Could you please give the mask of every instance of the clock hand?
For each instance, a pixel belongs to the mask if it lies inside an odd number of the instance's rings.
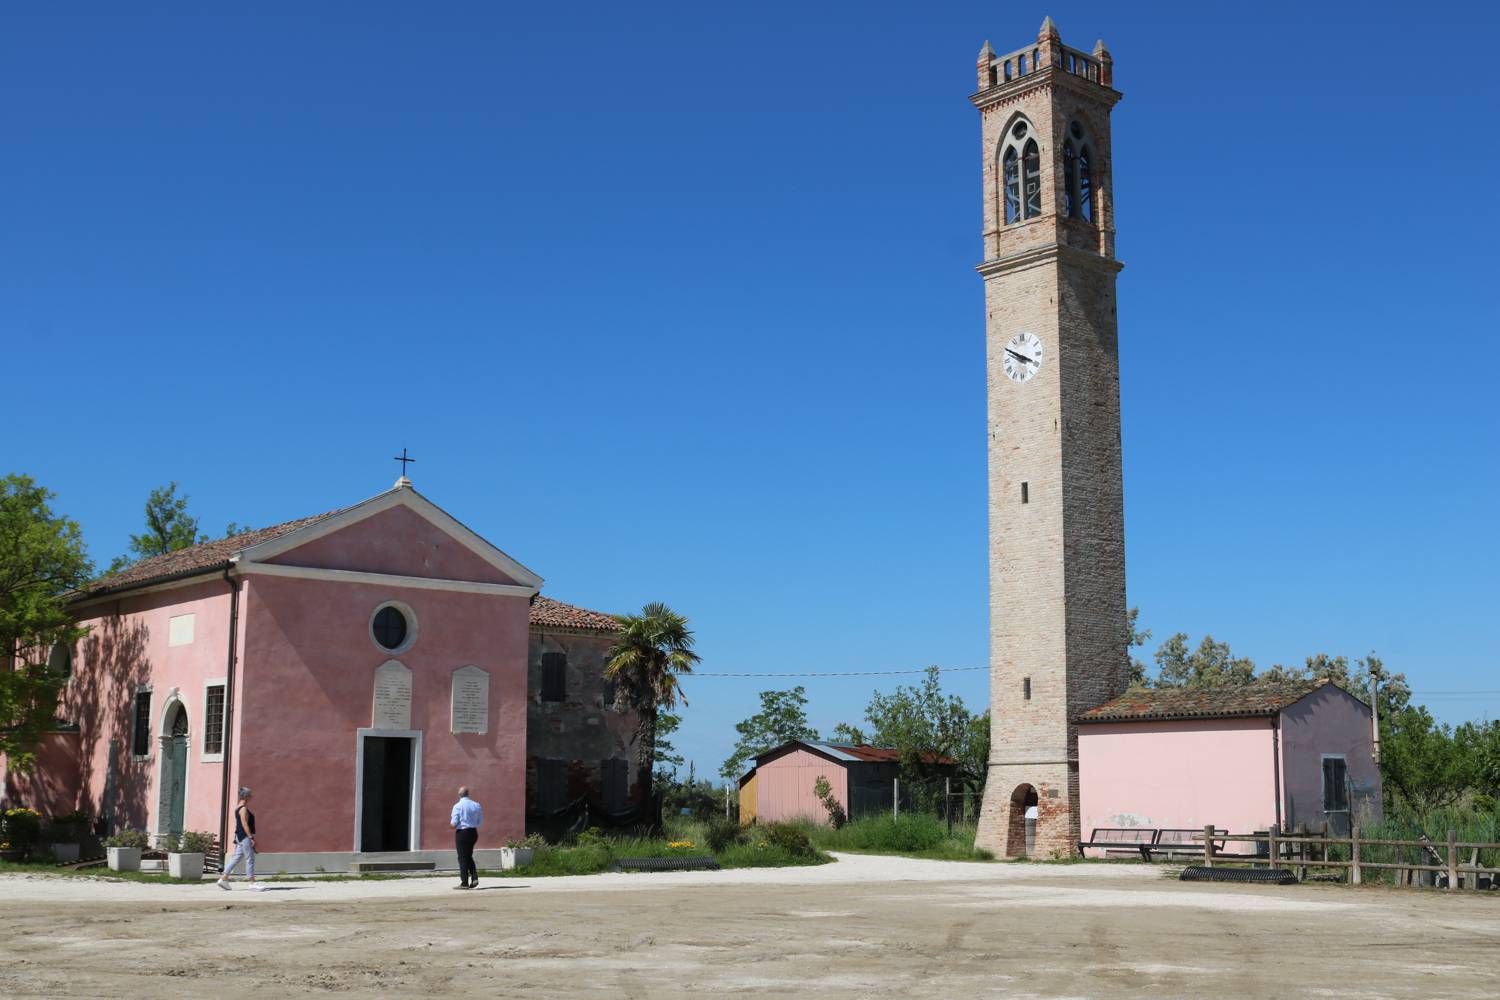
[[[1029,365],[1033,365],[1036,363],[1031,359],[1011,349],[1007,348],[1006,352],[1023,363]]]

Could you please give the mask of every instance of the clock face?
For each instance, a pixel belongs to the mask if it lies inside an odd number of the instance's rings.
[[[1004,348],[1003,365],[1006,375],[1014,382],[1021,383],[1030,380],[1039,370],[1043,357],[1043,345],[1037,336],[1029,332],[1023,332],[1014,336]]]

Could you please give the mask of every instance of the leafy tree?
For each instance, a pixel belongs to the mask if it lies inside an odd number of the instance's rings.
[[[1150,629],[1142,630],[1137,629],[1139,608],[1129,608],[1127,615],[1128,643],[1130,649],[1141,647],[1151,638],[1152,633]],[[1130,666],[1129,685],[1133,687],[1142,687],[1147,685],[1146,673],[1147,664],[1132,654]]]
[[[616,684],[616,708],[637,713],[638,782],[644,793],[644,802],[657,804],[652,782],[656,751],[656,740],[661,709],[673,709],[680,697],[686,706],[680,685],[679,675],[689,673],[700,658],[693,650],[694,638],[685,618],[658,601],[644,606],[640,614],[616,616],[623,630],[609,652],[603,676]],[[654,821],[660,826],[659,807]]]
[[[51,510],[53,494],[25,475],[10,475],[0,480],[0,749],[17,768],[34,767],[36,746],[52,724],[65,674],[48,666],[54,646],[71,648],[87,631],[74,626],[64,594],[86,583],[92,572],[78,523]]]
[[[720,775],[728,780],[736,780],[748,767],[750,762],[755,756],[790,740],[818,740],[818,733],[807,721],[805,687],[798,686],[788,691],[760,691],[761,711],[735,725],[739,736],[732,753],[720,768]]]
[[[1234,656],[1228,644],[1216,641],[1210,636],[1205,636],[1196,649],[1190,648],[1187,634],[1179,632],[1173,635],[1158,648],[1154,657],[1159,668],[1154,687],[1219,687],[1241,685],[1250,682],[1254,677],[1254,663],[1250,659]]]
[[[682,717],[678,714],[664,711],[658,713],[654,757],[654,766],[659,779],[666,779],[675,775],[677,769],[684,764],[685,759],[676,749],[669,737],[681,727]]]
[[[174,481],[167,486],[152,490],[145,504],[146,531],[141,534],[130,536],[129,555],[118,556],[110,565],[109,572],[114,573],[142,559],[189,547],[210,540],[208,535],[198,535],[198,520],[187,512],[188,496],[177,496],[178,483]]]
[[[957,696],[945,696],[941,689],[940,668],[928,667],[920,686],[898,686],[892,694],[874,693],[864,713],[870,728],[867,732],[859,727],[842,723],[835,733],[859,738],[850,741],[893,747],[898,751],[903,772],[911,779],[922,780],[936,775],[935,756],[946,756],[959,760],[961,779],[975,786],[983,785],[989,749],[989,730],[987,712],[982,727]]]

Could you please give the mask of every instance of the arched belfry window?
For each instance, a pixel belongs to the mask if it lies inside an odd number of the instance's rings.
[[[1004,139],[1001,153],[1003,217],[1006,225],[1041,216],[1041,173],[1039,148],[1029,123],[1023,119],[1012,124]]]
[[[1019,220],[1021,215],[1020,183],[1020,171],[1019,156],[1015,147],[1008,147],[1003,154],[1003,178],[1004,218],[1005,224],[1009,225]]]
[[[1041,174],[1039,150],[1036,142],[1032,140],[1027,142],[1023,155],[1023,173],[1025,196],[1025,215],[1026,219],[1035,218],[1041,214]]]
[[[1064,199],[1065,214],[1069,217],[1082,219],[1091,223],[1094,219],[1094,189],[1092,175],[1092,160],[1087,133],[1079,122],[1070,123],[1064,145],[1065,184]]]

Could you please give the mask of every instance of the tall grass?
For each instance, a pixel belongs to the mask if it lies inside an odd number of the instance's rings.
[[[944,819],[920,813],[909,813],[896,818],[886,815],[868,816],[853,820],[836,830],[828,826],[806,824],[813,842],[822,850],[896,855],[943,860],[993,860],[993,853],[974,846],[975,826],[955,824],[950,835]]]

